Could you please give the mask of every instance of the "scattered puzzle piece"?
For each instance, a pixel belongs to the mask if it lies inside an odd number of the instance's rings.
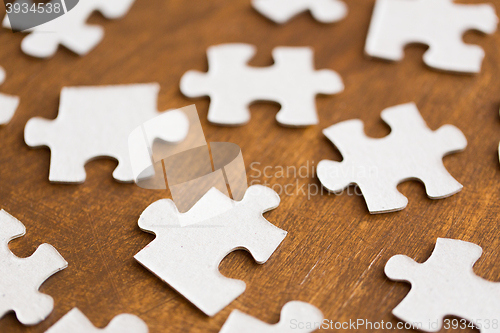
[[[338,21],[344,18],[347,14],[347,7],[344,2],[337,0],[253,0],[252,3],[253,7],[263,15],[277,23],[285,23],[293,17],[305,11],[309,10],[314,18],[319,22],[330,23]]]
[[[291,301],[284,305],[281,312],[280,322],[276,324],[272,325],[263,322],[238,310],[233,310],[225,323],[219,333],[304,333],[310,333],[316,331],[320,326],[323,320],[323,316],[322,312],[311,304],[299,301]]]
[[[404,56],[404,47],[411,43],[422,43],[430,46],[424,55],[424,62],[429,66],[441,70],[458,72],[475,73],[480,72],[484,52],[482,48],[464,43],[461,36],[467,31],[473,29],[490,34],[496,31],[498,20],[493,5],[489,4],[476,5],[468,4],[457,4],[450,0],[377,0],[374,11],[364,51],[371,56],[394,61],[402,60]]]
[[[19,97],[16,96],[12,96],[0,93],[0,125],[7,124],[12,118],[19,104]],[[6,75],[5,70],[0,66],[0,85],[5,81]]]
[[[67,263],[54,247],[48,244],[44,244],[40,245],[33,255],[27,258],[19,258],[10,252],[8,244],[11,240],[23,236],[26,230],[24,225],[19,221],[3,210],[0,210],[0,318],[10,311],[14,311],[19,321],[25,325],[34,325],[40,323],[52,312],[54,300],[49,296],[41,293],[38,290],[42,283],[55,273],[67,267]]]
[[[94,26],[86,24],[88,17],[95,11],[100,11],[107,19],[117,19],[123,17],[128,11],[135,0],[80,0],[76,6],[63,15],[51,21],[25,31],[32,33],[24,38],[21,45],[23,52],[34,57],[45,58],[53,56],[57,51],[59,45],[62,45],[81,56],[85,55],[93,49],[102,39],[104,35],[104,30],[99,26]],[[11,28],[10,22],[8,16],[6,15],[3,22],[3,27],[7,28]]]
[[[323,160],[318,165],[317,171],[318,177],[324,187],[333,192],[338,192],[352,184],[357,184],[363,194],[370,213],[379,213],[397,211],[405,208],[408,201],[397,189],[398,184],[407,180],[416,179],[421,180],[425,185],[427,195],[433,199],[444,198],[452,195],[460,191],[462,187],[447,171],[442,162],[442,158],[446,155],[464,150],[467,145],[467,140],[459,129],[448,124],[435,131],[430,131],[414,103],[409,103],[385,109],[382,113],[382,118],[391,128],[391,133],[384,138],[378,139],[369,138],[364,134],[363,123],[359,120],[353,120],[345,121],[327,128],[323,132],[327,137],[339,150],[344,158],[342,162]]]
[[[41,118],[33,118],[28,121],[25,130],[25,141],[30,147],[47,146],[51,149],[51,156],[49,180],[53,182],[80,183],[84,181],[86,177],[84,165],[89,161],[99,157],[107,156],[117,159],[119,164],[112,174],[115,179],[122,182],[132,182],[133,178],[128,149],[128,135],[137,127],[141,125],[146,121],[160,114],[156,109],[159,84],[136,84],[128,85],[93,87],[79,87],[63,88],[61,98],[58,117],[54,121]],[[170,127],[165,127],[161,139],[168,142],[179,142],[185,138],[189,129],[189,122],[183,112],[174,110],[167,113],[170,118]]]
[[[244,249],[251,253],[256,262],[260,264],[266,262],[283,240],[287,233],[268,222],[261,214],[277,207],[280,201],[276,192],[264,186],[256,185],[248,188],[242,201],[235,202],[214,188],[210,190],[186,213],[179,213],[173,201],[165,199],[157,201],[149,206],[142,214],[139,220],[139,225],[142,230],[155,234],[156,239],[136,255],[135,259],[185,297],[207,315],[213,316],[244,292],[246,286],[243,281],[227,278],[220,274],[218,268],[221,261],[227,254],[238,249]]]
[[[74,308],[64,316],[55,324],[44,333],[125,333],[148,333],[149,331],[145,322],[137,316],[129,314],[122,314],[117,316],[110,322],[106,328],[102,329],[95,328],[93,324],[88,319],[78,308]]]
[[[344,88],[341,77],[332,70],[315,70],[313,64],[313,52],[311,48],[293,47],[278,47],[273,50],[274,65],[267,67],[251,67],[246,64],[255,55],[255,47],[247,44],[227,44],[209,47],[208,51],[209,73],[203,73],[195,71],[189,71],[181,79],[180,88],[183,94],[189,97],[209,96],[211,100],[208,116],[210,122],[222,125],[242,125],[250,121],[249,105],[256,101],[274,101],[280,104],[282,108],[275,117],[280,124],[288,126],[304,126],[317,124],[318,120],[315,103],[315,95],[320,94],[333,94],[341,92]]]
[[[473,268],[474,263],[479,259],[482,253],[481,247],[472,243],[451,239],[438,238],[435,248],[430,258],[422,264],[417,263],[412,259],[403,255],[393,256],[387,263],[385,267],[385,274],[392,280],[410,282],[411,290],[402,302],[393,310],[393,314],[401,320],[411,323],[422,323],[424,331],[435,332],[441,330],[443,317],[451,315],[466,319],[479,328],[482,333],[499,332],[499,327],[492,324],[495,319],[497,324],[500,320],[500,283],[496,283],[485,280],[475,275]],[[433,327],[427,323],[436,323]]]

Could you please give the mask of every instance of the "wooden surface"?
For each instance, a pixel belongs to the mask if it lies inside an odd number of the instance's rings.
[[[348,0],[349,16],[337,24],[319,24],[306,13],[281,26],[273,24],[251,8],[249,0],[138,0],[123,20],[107,21],[98,13],[89,20],[105,27],[105,39],[89,55],[81,58],[62,48],[49,60],[38,60],[25,55],[19,50],[23,34],[13,34],[5,30],[0,33],[0,65],[6,69],[8,77],[0,92],[21,96],[21,104],[12,122],[0,129],[0,206],[25,223],[27,235],[10,243],[11,251],[20,256],[29,256],[42,243],[52,243],[69,263],[69,267],[46,281],[40,290],[54,298],[56,307],[47,319],[34,327],[23,327],[11,313],[0,320],[0,332],[43,332],[76,305],[96,326],[103,327],[116,315],[126,312],[138,315],[146,321],[151,332],[218,332],[232,309],[239,309],[269,323],[278,322],[281,307],[290,300],[308,301],[318,307],[329,320],[340,321],[361,319],[398,323],[391,311],[407,294],[410,285],[388,281],[383,274],[384,264],[394,254],[405,254],[422,263],[431,253],[437,237],[449,237],[478,243],[485,251],[473,269],[479,276],[495,281],[500,281],[500,240],[498,227],[500,208],[500,168],[497,151],[500,134],[499,104],[500,100],[500,32],[490,36],[467,33],[464,41],[482,46],[486,52],[481,74],[474,76],[441,73],[425,67],[421,59],[426,47],[410,46],[402,63],[389,63],[364,57],[363,50],[374,1]],[[213,318],[209,318],[136,262],[132,257],[154,238],[139,230],[137,220],[142,211],[155,200],[169,196],[168,192],[144,190],[134,185],[116,183],[111,175],[117,161],[102,159],[87,164],[87,181],[81,185],[52,185],[48,180],[50,153],[48,149],[30,149],[23,141],[23,127],[31,117],[38,116],[54,119],[57,115],[60,89],[65,86],[160,82],[159,111],[196,103],[208,141],[226,141],[238,144],[242,149],[250,181],[278,186],[294,184],[294,195],[281,194],[281,206],[265,215],[270,222],[290,233],[266,265],[258,265],[243,251],[232,252],[222,263],[220,269],[225,276],[245,280],[247,291]],[[408,181],[397,188],[409,199],[408,207],[401,212],[371,216],[362,197],[350,195],[304,195],[300,188],[315,191],[319,183],[311,171],[321,159],[341,160],[341,155],[321,133],[321,129],[343,120],[358,118],[364,121],[367,135],[378,137],[386,136],[390,130],[379,118],[384,107],[415,101],[431,129],[450,123],[461,129],[468,139],[467,150],[444,158],[447,169],[465,187],[460,193],[444,200],[431,200],[426,197],[423,184]],[[276,46],[313,46],[316,68],[332,68],[342,76],[347,90],[339,95],[317,97],[320,124],[303,129],[283,128],[276,123],[275,115],[279,107],[272,103],[258,103],[251,107],[251,122],[245,126],[232,128],[213,126],[206,121],[209,98],[189,100],[179,92],[179,79],[188,69],[207,70],[206,47],[229,42],[253,43],[259,49],[252,65],[265,66],[272,64],[271,51]],[[302,167],[302,174],[275,177],[279,167]],[[268,165],[271,178],[257,175]]]

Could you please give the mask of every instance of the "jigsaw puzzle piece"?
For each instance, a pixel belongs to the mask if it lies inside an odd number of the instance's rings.
[[[320,326],[323,320],[323,315],[321,311],[311,304],[299,301],[292,301],[285,304],[282,308],[280,322],[276,324],[272,325],[263,322],[238,310],[233,310],[225,323],[219,333],[253,333],[257,332],[262,333],[310,333],[316,331]]]
[[[8,242],[25,234],[25,228],[23,224],[3,210],[0,213],[0,240],[1,244],[0,257],[0,318],[4,316],[7,312],[14,311],[19,321],[25,325],[34,325],[42,321],[52,312],[53,306],[53,300],[50,296],[40,293],[38,290],[42,283],[55,273],[67,267],[67,263],[58,252],[55,248],[48,244],[44,244],[40,245],[33,255],[27,258],[19,258],[12,254],[8,247]]]
[[[253,7],[263,15],[275,22],[281,24],[286,22],[295,16],[305,11],[309,10],[314,18],[318,21],[324,23],[330,23],[338,21],[344,18],[347,14],[347,7],[344,2],[336,0],[253,0],[252,3]]]
[[[44,333],[69,333],[67,332],[76,333],[148,333],[149,330],[145,322],[137,316],[129,314],[122,314],[115,317],[113,319],[106,328],[100,329],[96,328],[82,312],[78,308],[74,308],[64,316],[55,324]]]
[[[238,249],[246,249],[259,264],[266,262],[286,236],[286,232],[269,223],[261,214],[279,206],[279,198],[273,190],[257,185],[249,187],[242,201],[234,202],[215,188],[210,189],[205,196],[186,213],[179,213],[173,202],[167,199],[159,200],[148,207],[140,216],[139,225],[142,230],[155,234],[157,238],[134,257],[141,264],[175,289],[206,314],[212,317],[245,291],[246,286],[243,281],[226,278],[218,270],[219,264],[227,254]]]
[[[57,51],[59,45],[62,45],[79,55],[83,56],[92,50],[102,39],[104,35],[104,31],[102,27],[98,26],[94,26],[86,24],[88,17],[95,11],[100,11],[107,19],[117,19],[123,17],[129,10],[135,0],[80,0],[76,6],[63,15],[45,23],[26,30],[30,34],[23,39],[21,46],[23,52],[34,57],[45,58],[53,56]],[[3,26],[7,28],[11,27],[8,16],[6,15],[3,22]]]
[[[253,56],[256,50],[254,46],[245,44],[226,44],[211,47],[207,50],[209,66],[208,74],[195,71],[188,71],[181,79],[180,88],[183,94],[189,97],[209,96],[211,100],[208,116],[208,120],[213,123],[223,125],[242,125],[250,121],[249,104],[258,101],[274,101],[280,104],[281,108],[276,117],[279,123],[286,126],[303,126],[312,125],[318,122],[315,103],[316,94],[333,94],[341,92],[344,88],[341,77],[332,70],[315,70],[313,64],[313,51],[309,48],[287,47],[280,47],[273,50],[274,65],[267,67],[250,67],[247,63]]]
[[[411,43],[422,43],[428,45],[429,49],[424,55],[424,62],[429,66],[440,70],[470,73],[479,73],[485,52],[478,46],[465,44],[462,39],[462,35],[468,30],[476,30],[489,34],[497,30],[498,19],[493,6],[489,4],[478,5],[464,4],[456,4],[451,0],[377,0],[364,51],[371,56],[394,61],[402,60],[404,56],[404,47]]]
[[[333,192],[340,192],[351,184],[357,184],[363,194],[370,213],[377,213],[398,211],[406,207],[408,200],[397,189],[398,184],[411,179],[418,179],[424,183],[427,195],[433,199],[448,197],[460,191],[463,187],[448,172],[441,161],[444,156],[465,149],[467,141],[461,131],[454,126],[446,125],[435,131],[430,131],[413,102],[386,109],[382,113],[382,118],[391,128],[391,133],[384,138],[376,139],[370,138],[365,135],[362,122],[358,120],[345,121],[327,128],[323,132],[327,137],[339,150],[344,158],[342,162],[324,160],[319,163],[317,169],[317,174],[323,186]]]
[[[500,318],[500,284],[485,280],[475,275],[473,269],[474,264],[480,257],[482,253],[482,248],[475,244],[459,240],[438,238],[435,248],[430,258],[425,262],[421,264],[406,256],[402,255],[393,256],[387,263],[385,267],[385,273],[390,280],[410,282],[411,290],[403,300],[393,311],[394,315],[404,321],[411,323],[421,323],[425,325],[422,329],[429,332],[437,332],[443,327],[443,317],[451,315],[466,319],[474,324],[483,332],[498,332],[498,325],[495,329],[492,325],[484,325],[489,321],[490,323]],[[436,323],[431,328],[428,323]]]

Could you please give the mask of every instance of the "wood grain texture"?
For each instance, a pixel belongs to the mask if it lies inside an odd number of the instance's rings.
[[[309,301],[322,310],[326,318],[337,321],[362,319],[398,323],[391,311],[406,295],[410,285],[388,281],[383,274],[384,264],[394,254],[405,254],[422,263],[431,253],[437,237],[448,237],[474,242],[485,250],[474,269],[478,275],[493,281],[500,281],[500,241],[498,225],[500,210],[500,168],[497,151],[500,134],[499,104],[500,100],[500,32],[490,36],[468,33],[464,40],[484,47],[486,54],[481,74],[473,76],[442,73],[426,68],[421,59],[426,47],[414,46],[407,48],[404,62],[389,63],[364,57],[363,50],[374,1],[350,0],[348,18],[336,24],[320,24],[304,13],[283,26],[274,25],[251,8],[250,0],[138,0],[123,20],[107,21],[98,13],[89,20],[105,27],[105,39],[89,55],[81,58],[61,48],[53,58],[46,60],[31,59],[19,50],[23,34],[13,34],[5,30],[0,33],[0,65],[6,69],[8,77],[0,92],[21,96],[21,104],[11,123],[0,129],[0,206],[27,225],[27,235],[10,243],[11,251],[20,256],[29,256],[41,242],[52,243],[69,263],[69,267],[46,281],[40,290],[54,298],[56,306],[48,319],[33,327],[23,327],[11,313],[0,320],[0,332],[43,332],[76,305],[96,326],[105,327],[114,316],[125,312],[138,315],[146,321],[152,332],[217,333],[232,309],[239,309],[269,323],[278,322],[281,307],[289,300]],[[23,141],[23,127],[31,117],[38,116],[54,119],[57,115],[60,90],[65,86],[118,84],[160,82],[159,111],[196,103],[208,141],[223,141],[237,143],[242,149],[250,181],[277,187],[293,183],[293,195],[281,194],[282,205],[265,215],[270,222],[290,233],[266,265],[257,265],[243,250],[230,254],[220,265],[224,276],[245,280],[247,291],[215,317],[209,318],[136,262],[132,257],[152,240],[153,236],[140,231],[136,223],[142,211],[155,200],[169,196],[168,192],[143,190],[134,185],[117,183],[110,176],[117,162],[103,158],[86,165],[87,181],[81,185],[53,185],[48,182],[49,149],[30,149]],[[304,195],[300,189],[320,188],[312,169],[322,159],[341,160],[341,155],[321,133],[322,129],[337,122],[354,118],[364,121],[368,136],[381,137],[390,132],[379,116],[384,108],[411,101],[415,102],[432,130],[449,123],[461,129],[469,141],[465,152],[446,157],[444,162],[451,174],[465,186],[462,192],[447,199],[431,200],[426,197],[423,185],[417,182],[405,182],[397,188],[410,199],[408,207],[401,212],[371,216],[362,197],[351,195]],[[241,42],[257,45],[258,51],[252,65],[272,65],[271,52],[275,46],[312,46],[315,51],[316,68],[331,68],[343,77],[346,91],[338,95],[318,97],[317,102],[320,124],[303,129],[279,127],[274,118],[279,107],[269,102],[252,105],[250,124],[240,127],[219,127],[207,123],[208,97],[190,101],[179,92],[179,79],[188,69],[207,70],[206,49],[213,44]],[[304,167],[301,175],[267,177],[258,173],[266,167]]]

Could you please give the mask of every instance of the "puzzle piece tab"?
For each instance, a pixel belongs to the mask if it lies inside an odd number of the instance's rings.
[[[48,244],[43,244],[39,246],[32,256],[25,258],[20,258],[14,255],[9,249],[8,244],[11,240],[23,236],[26,230],[22,223],[3,210],[0,213],[0,318],[10,311],[14,311],[19,321],[25,325],[34,325],[40,323],[52,312],[54,300],[49,296],[41,293],[38,290],[42,283],[51,276],[61,270],[67,267],[67,263],[54,247]]]
[[[256,262],[260,264],[265,263],[277,248],[288,233],[276,227],[267,221],[261,214],[277,207],[280,200],[275,191],[263,186],[256,185],[248,188],[242,201],[235,202],[214,188],[210,190],[186,213],[179,213],[173,201],[165,199],[157,201],[149,206],[142,214],[138,224],[141,229],[156,235],[156,239],[135,255],[135,259],[185,297],[207,315],[213,316],[244,292],[246,286],[243,281],[227,278],[220,274],[218,267],[223,258],[229,253],[238,249],[244,249],[251,253]]]
[[[482,254],[482,248],[472,243],[451,239],[438,238],[435,248],[430,258],[425,262],[421,264],[406,256],[402,255],[393,256],[387,263],[385,267],[385,274],[392,280],[410,282],[411,290],[399,305],[393,310],[393,314],[401,320],[411,323],[422,323],[424,331],[431,332],[438,332],[442,327],[443,317],[451,315],[466,319],[474,324],[482,333],[499,332],[499,325],[492,325],[493,321],[500,322],[500,283],[496,283],[485,280],[475,275],[472,267]],[[437,323],[430,328],[428,323]]]
[[[53,182],[74,183],[82,183],[86,177],[84,165],[89,161],[96,158],[106,156],[117,159],[119,163],[113,174],[114,179],[123,182],[133,182],[133,176],[128,147],[128,135],[137,127],[141,125],[146,121],[160,114],[157,110],[157,97],[159,90],[159,84],[137,84],[129,85],[94,87],[79,87],[63,88],[61,98],[58,117],[54,121],[41,118],[33,118],[29,120],[25,128],[25,141],[30,147],[47,146],[51,149],[51,156],[49,180]],[[189,122],[186,116],[180,111],[175,110],[167,113],[163,117],[170,117],[169,127],[165,127],[161,139],[168,142],[179,142],[185,138],[189,129]]]
[[[19,97],[15,96],[12,96],[0,93],[0,125],[7,124],[12,118],[19,104]],[[5,81],[6,75],[5,70],[0,66],[0,85]]]
[[[255,55],[255,47],[247,44],[225,44],[208,48],[208,57],[209,69],[208,74],[190,70],[181,79],[180,88],[183,94],[189,97],[209,96],[211,100],[208,115],[208,120],[213,123],[223,125],[242,125],[250,121],[249,104],[258,101],[273,101],[281,104],[281,109],[275,117],[280,124],[288,126],[304,126],[317,124],[318,120],[315,103],[316,94],[333,94],[341,92],[344,88],[341,77],[335,72],[331,70],[314,70],[313,49],[302,47],[278,47],[273,50],[274,65],[267,67],[251,67],[246,64]]]
[[[95,26],[86,24],[88,17],[95,11],[100,11],[107,19],[117,19],[123,17],[131,7],[135,0],[80,0],[76,6],[63,15],[53,20],[25,31],[32,33],[23,39],[21,46],[23,52],[34,57],[45,58],[53,56],[57,51],[60,44],[81,56],[85,55],[93,49],[102,39],[104,35],[104,30],[99,26]],[[7,28],[11,27],[8,15],[5,15],[3,22],[3,27]]]
[[[320,326],[323,320],[323,316],[322,312],[311,304],[299,301],[291,301],[284,305],[281,312],[280,322],[276,324],[272,325],[263,322],[238,310],[233,310],[225,323],[219,333],[304,333],[310,333],[316,331]]]
[[[77,308],[74,308],[64,316],[55,324],[44,333],[126,333],[148,333],[149,330],[145,322],[137,316],[129,314],[122,314],[117,316],[110,322],[106,328],[102,329],[96,328],[81,311]]]
[[[324,160],[319,163],[317,169],[318,177],[324,187],[333,192],[338,192],[352,184],[357,184],[363,194],[370,213],[380,213],[396,211],[406,208],[408,200],[397,189],[398,184],[407,180],[416,179],[420,180],[424,183],[427,195],[433,199],[444,198],[452,195],[460,191],[463,187],[448,172],[442,162],[442,158],[446,155],[464,150],[467,145],[467,140],[459,129],[448,124],[435,131],[430,131],[414,103],[409,103],[385,109],[382,113],[382,118],[391,128],[391,133],[384,138],[378,139],[369,138],[364,134],[363,123],[359,120],[352,120],[341,122],[322,131],[332,143],[338,148],[344,159],[340,162]]]
[[[277,23],[285,23],[293,17],[305,11],[309,10],[314,18],[318,21],[324,23],[330,23],[338,21],[344,18],[347,14],[347,7],[344,2],[337,0],[253,0],[252,3],[253,7],[263,15]]]
[[[472,4],[457,4],[452,0],[377,0],[374,11],[364,51],[371,56],[394,61],[402,60],[404,56],[404,47],[411,43],[422,43],[430,46],[424,55],[424,62],[429,66],[437,69],[456,72],[475,73],[480,72],[484,51],[478,46],[463,43],[462,36],[467,30],[476,30],[490,34],[496,31],[498,20],[493,5],[489,4],[476,5]]]

